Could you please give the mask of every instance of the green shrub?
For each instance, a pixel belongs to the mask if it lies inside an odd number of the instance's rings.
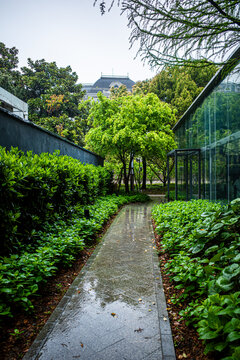
[[[79,204],[83,205],[91,203],[99,196],[106,195],[111,187],[111,183],[112,175],[106,169],[87,164],[83,165],[77,160],[67,156],[60,156],[58,151],[53,154],[44,153],[37,155],[30,152],[26,154],[13,147],[10,151],[6,151],[5,148],[0,147],[0,213],[1,221],[0,228],[1,254],[14,253],[21,243],[27,244],[34,241],[36,232],[42,229],[45,222],[57,220],[58,214],[64,214],[65,217],[71,216],[70,210],[74,205]]]
[[[172,298],[173,302],[188,302],[188,306],[180,314],[197,328],[200,338],[206,342],[206,352],[215,352],[218,359],[238,359],[240,350],[237,344],[240,338],[239,332],[240,328],[240,313],[239,309],[240,301],[239,283],[240,267],[239,236],[240,224],[240,199],[236,199],[226,207],[203,200],[196,200],[188,202],[179,201],[155,206],[153,210],[153,217],[157,225],[156,230],[162,237],[163,248],[170,256],[170,261],[166,264],[166,268],[171,278],[175,283],[176,288],[183,289],[178,299]]]

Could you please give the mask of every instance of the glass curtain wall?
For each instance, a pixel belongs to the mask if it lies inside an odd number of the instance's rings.
[[[201,166],[202,180],[201,189],[202,197],[212,200],[225,200],[230,201],[235,198],[240,196],[240,65],[239,65],[209,94],[198,108],[190,115],[185,120],[175,131],[179,149],[201,148]],[[184,163],[181,166],[179,177],[183,176]],[[194,168],[193,171],[192,181],[194,182]],[[195,198],[193,193],[190,198]]]

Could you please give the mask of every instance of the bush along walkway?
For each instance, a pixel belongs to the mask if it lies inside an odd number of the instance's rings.
[[[240,336],[240,293],[239,289],[240,261],[239,242],[240,220],[240,199],[235,199],[227,206],[222,206],[217,203],[212,203],[205,200],[195,200],[188,202],[177,201],[162,205],[157,205],[153,210],[153,216],[156,226],[156,231],[160,237],[162,260],[165,254],[165,270],[168,274],[177,291],[177,296],[172,296],[170,303],[181,306],[182,310],[179,314],[191,325],[195,327],[199,335],[205,344],[205,352],[215,359],[228,360],[240,360],[240,348],[239,344]]]
[[[25,360],[32,359],[91,359],[105,360],[162,359],[171,360],[175,359],[175,354],[162,286],[151,223],[151,203],[128,205],[122,209],[106,233],[101,243],[83,269],[77,277],[24,358]]]

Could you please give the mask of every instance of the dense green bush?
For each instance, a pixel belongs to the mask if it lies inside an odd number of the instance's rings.
[[[180,314],[196,327],[200,337],[206,344],[206,352],[213,352],[218,359],[231,360],[237,360],[240,356],[240,348],[237,344],[240,338],[240,293],[239,289],[240,261],[240,253],[239,249],[240,241],[240,199],[236,199],[226,207],[203,200],[184,202],[179,201],[155,206],[153,210],[153,217],[157,225],[156,230],[162,237],[163,249],[169,254],[170,258],[166,265],[167,270],[177,289],[182,289],[179,298],[172,298],[172,302],[182,302],[189,304]]]
[[[70,266],[82,249],[93,240],[93,236],[99,231],[106,220],[117,211],[120,206],[129,202],[144,201],[150,199],[145,195],[119,196],[113,195],[110,195],[96,199],[95,204],[83,206],[79,204],[71,208],[71,218],[65,219],[61,219],[52,224],[45,223],[43,231],[38,231],[38,237],[35,242],[18,248],[19,253],[0,259],[0,317],[12,316],[13,310],[20,307],[28,311],[33,308],[31,297],[38,292],[40,284],[46,282],[48,277],[52,276],[60,266]],[[89,218],[84,218],[84,210],[89,210]]]
[[[60,156],[58,151],[53,154],[44,153],[37,155],[30,152],[26,154],[13,147],[10,151],[6,151],[5,148],[0,147],[0,216],[1,220],[0,227],[1,254],[8,254],[15,251],[21,243],[27,244],[33,242],[35,238],[36,231],[41,230],[45,221],[54,221],[60,213],[66,217],[71,215],[70,210],[75,204],[85,204],[92,203],[98,196],[105,195],[111,187],[111,175],[106,169],[87,164],[83,165],[77,160],[67,156]]]

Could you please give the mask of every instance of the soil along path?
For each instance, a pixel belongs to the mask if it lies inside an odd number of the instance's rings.
[[[24,360],[34,359],[49,360],[61,359],[116,360],[139,360],[143,359],[152,360],[175,360],[175,355],[171,332],[162,285],[151,222],[151,209],[153,202],[145,204],[136,204],[128,205],[122,209],[104,236],[101,243],[83,269],[77,277],[24,358]],[[154,198],[154,202],[160,199]]]

